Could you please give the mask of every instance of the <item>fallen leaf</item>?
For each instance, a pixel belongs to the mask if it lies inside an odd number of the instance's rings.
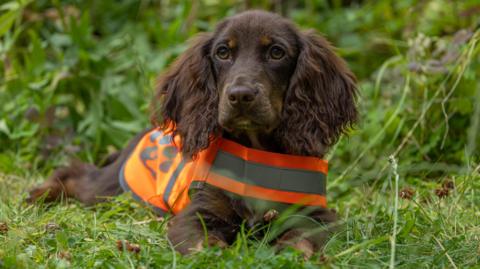
[[[0,234],[6,234],[9,230],[7,223],[3,222],[0,222]]]
[[[402,189],[399,194],[399,197],[403,199],[411,200],[413,196],[415,193],[415,191],[411,188],[405,187],[407,188]]]

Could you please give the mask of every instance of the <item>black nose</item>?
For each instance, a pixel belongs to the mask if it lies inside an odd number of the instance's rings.
[[[255,99],[258,93],[258,90],[256,89],[244,86],[234,86],[228,90],[228,99],[230,104],[238,106],[239,105],[250,105]]]

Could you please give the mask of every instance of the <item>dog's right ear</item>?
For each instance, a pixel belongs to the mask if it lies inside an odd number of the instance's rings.
[[[190,158],[200,151],[208,147],[211,135],[219,132],[219,127],[217,123],[218,100],[218,96],[212,71],[211,60],[209,54],[213,35],[209,33],[200,34],[195,38],[190,46],[159,79],[156,90],[156,95],[152,104],[153,112],[151,116],[151,122],[156,126],[173,131],[173,136],[179,135],[181,139],[181,144],[183,154]]]

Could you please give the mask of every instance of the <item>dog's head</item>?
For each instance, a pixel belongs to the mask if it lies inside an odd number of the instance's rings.
[[[321,157],[338,138],[358,117],[355,102],[356,93],[355,78],[342,59],[335,55],[329,43],[322,37],[310,32],[301,32],[289,21],[275,14],[259,11],[249,11],[229,18],[220,23],[213,33],[200,34],[188,49],[159,80],[152,118],[153,123],[165,127],[174,125],[174,132],[182,137],[182,152],[187,156],[193,156],[199,151],[208,147],[211,138],[224,132],[235,138],[245,137],[249,138],[250,146],[260,147],[264,144],[276,143],[275,148],[284,153]]]

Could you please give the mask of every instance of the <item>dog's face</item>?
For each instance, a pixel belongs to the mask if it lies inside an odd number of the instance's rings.
[[[249,146],[291,154],[322,157],[331,145],[335,143],[340,135],[356,120],[357,112],[355,101],[356,93],[355,78],[342,59],[336,56],[328,42],[322,37],[310,32],[301,31],[290,21],[275,14],[259,11],[249,11],[229,18],[218,24],[214,32],[199,34],[189,48],[160,78],[153,106],[152,123],[167,128],[171,128],[182,140],[182,151],[187,156],[192,156],[209,146],[212,138],[226,133]],[[265,142],[275,146],[264,148]]]
[[[298,55],[298,44],[296,32],[286,20],[280,20],[275,16],[264,16],[257,14],[244,13],[227,20],[219,26],[214,34],[210,51],[210,58],[212,62],[213,71],[219,96],[218,111],[218,121],[221,127],[231,132],[243,132],[270,133],[279,125],[283,106],[283,101],[292,75],[294,71]]]

